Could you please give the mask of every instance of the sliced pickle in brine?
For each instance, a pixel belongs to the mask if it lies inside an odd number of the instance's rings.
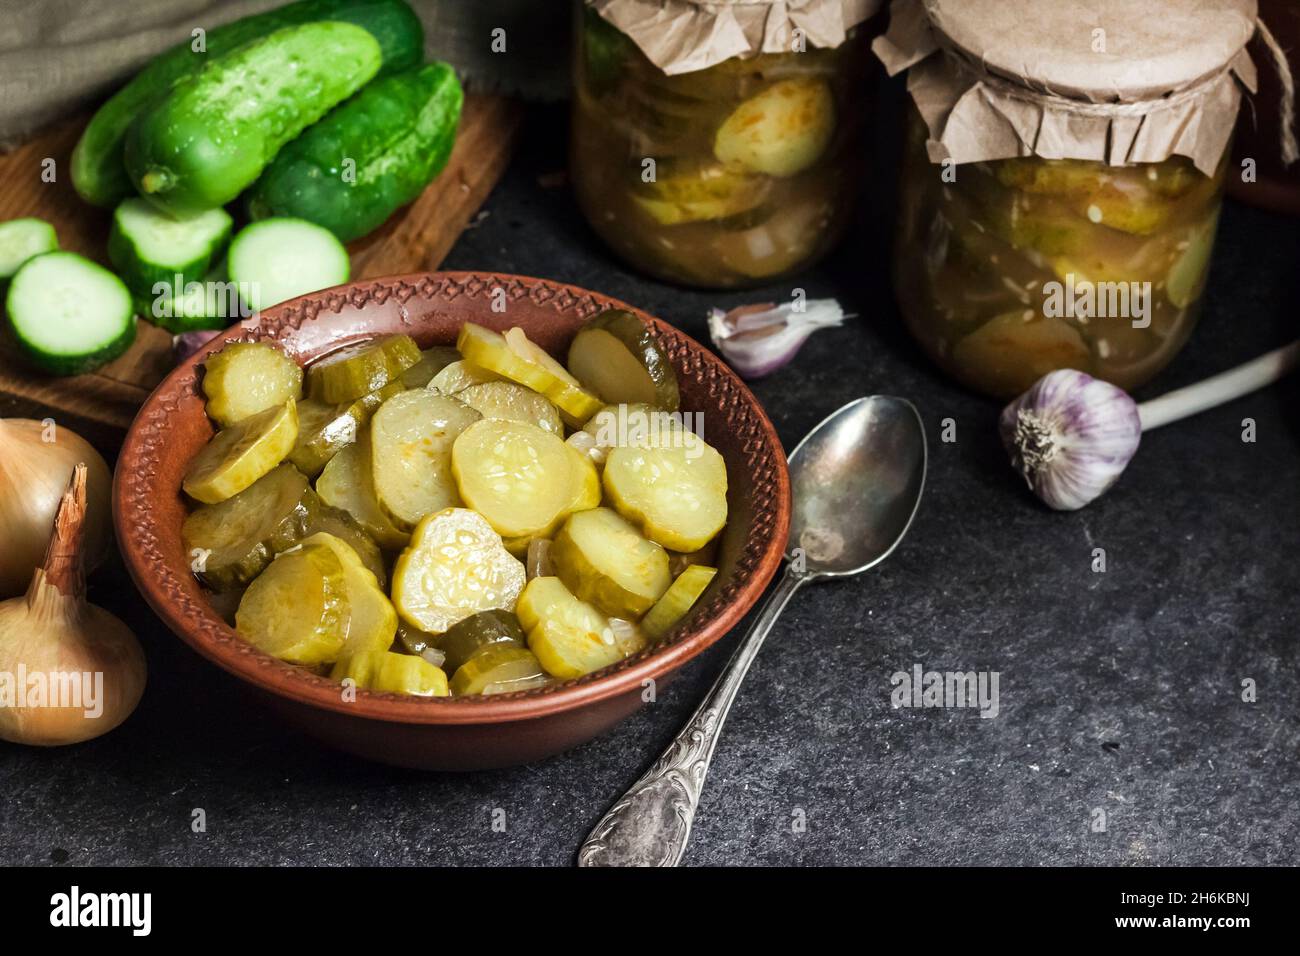
[[[725,462],[719,453],[693,432],[683,429],[659,432],[656,439],[643,445],[616,448],[609,454],[603,473],[603,485],[610,502],[626,518],[640,527],[646,537],[666,548],[679,551],[692,551],[702,547],[722,529],[727,517],[727,478]]]
[[[527,634],[529,646],[549,675],[563,679],[577,678],[622,660],[625,655],[623,648],[615,638],[608,620],[598,609],[574,596],[557,577],[538,577],[529,582],[520,597],[516,612]]]
[[[512,612],[496,609],[478,613],[459,621],[444,633],[431,638],[431,644],[445,654],[445,669],[454,675],[463,665],[484,648],[500,644],[523,648],[526,644],[526,636],[516,616]]]
[[[452,445],[465,429],[483,418],[478,412],[454,398],[428,389],[405,392],[387,401],[374,415],[370,429],[370,451],[373,488],[379,507],[396,528],[410,532],[424,516],[461,503],[451,471]]]
[[[534,425],[554,434],[562,436],[564,430],[559,412],[549,400],[533,390],[512,382],[498,381],[472,385],[456,393],[455,398],[479,412],[483,418],[518,421]]]
[[[243,491],[282,462],[295,445],[298,427],[295,401],[288,399],[283,405],[267,409],[218,432],[194,458],[183,482],[183,488],[192,498],[207,504],[215,504]]]
[[[778,81],[741,103],[718,128],[714,143],[714,155],[721,162],[777,177],[791,176],[808,168],[820,158],[831,141],[835,126],[834,99],[827,81],[811,77],[793,77]]]
[[[275,347],[261,342],[234,342],[204,360],[203,390],[208,399],[206,409],[209,416],[223,429],[268,408],[282,406],[286,400],[300,398],[303,372],[296,362]]]
[[[538,392],[558,407],[567,424],[578,428],[603,405],[597,397],[586,391],[574,377],[548,354],[534,343],[520,329],[512,329],[505,335],[471,323],[464,323],[456,343],[466,361]]]
[[[351,611],[348,599],[348,585],[344,564],[331,548],[320,544],[282,552],[248,587],[237,610],[235,629],[250,643],[274,657],[292,663],[307,665],[323,664],[336,660],[346,640]]]
[[[351,610],[345,643],[339,654],[345,656],[367,652],[388,650],[395,640],[398,619],[395,611],[387,596],[381,588],[376,577],[364,564],[354,549],[343,540],[326,532],[320,532],[305,540],[304,548],[321,544],[333,550],[343,564],[348,592],[349,605]]]
[[[391,550],[403,547],[409,540],[408,534],[396,528],[380,508],[375,496],[371,467],[369,429],[365,428],[361,431],[356,442],[346,446],[331,459],[317,480],[316,487],[317,495],[327,504],[349,513],[382,548]]]
[[[449,395],[457,395],[465,389],[475,385],[502,381],[501,376],[463,360],[458,360],[447,365],[430,380],[427,387]]]
[[[631,199],[660,225],[669,226],[687,223],[723,220],[755,209],[762,205],[771,190],[771,178],[716,163],[689,166],[676,172],[667,160],[653,182],[638,183]]]
[[[689,611],[708,587],[717,573],[717,568],[696,564],[688,567],[683,571],[641,621],[641,629],[652,639],[658,640],[680,621]]]
[[[348,347],[322,358],[311,365],[307,374],[308,396],[329,403],[351,402],[400,378],[402,374],[421,360],[422,354],[413,339],[405,335],[394,335]]]
[[[507,693],[544,685],[547,681],[547,674],[534,653],[524,646],[495,646],[485,648],[454,671],[450,684],[452,695],[469,695]]]
[[[314,507],[310,509],[305,528],[304,537],[323,532],[330,534],[348,544],[365,566],[375,577],[381,589],[387,587],[387,574],[382,553],[378,544],[348,512],[324,503],[317,498]]]
[[[182,528],[182,537],[196,574],[209,587],[221,591],[243,587],[255,578],[270,562],[275,554],[293,546],[304,537],[313,517],[325,508],[312,490],[306,478],[291,465],[282,464],[243,491],[219,503],[200,506],[186,518]]]
[[[440,668],[429,663],[420,657],[386,651],[376,662],[369,689],[382,693],[394,693],[418,696],[450,696],[450,691],[446,673]]]
[[[676,375],[671,363],[649,328],[635,316],[623,310],[607,310],[594,318],[578,332],[570,346],[568,357],[568,369],[585,388],[609,404],[638,403],[653,405],[671,412],[679,409],[679,393]]]
[[[464,508],[452,508],[426,517],[417,528],[408,547],[397,560],[393,574],[393,600],[402,619],[429,634],[441,634],[460,621],[479,612],[496,609],[512,610],[527,578],[523,564],[505,550],[500,537],[481,515]]]
[[[1087,346],[1079,332],[1061,319],[1044,316],[1029,309],[1005,313],[992,319],[957,342],[950,359],[958,376],[966,381],[980,383],[980,388],[1008,398],[1018,395],[1050,371],[1068,368],[1086,370],[1090,367],[1091,357]]]
[[[298,402],[299,430],[298,439],[288,459],[305,474],[315,477],[341,448],[355,441],[359,431],[383,402],[404,390],[403,382],[395,381],[354,401],[335,404],[327,403],[314,399],[305,399]]]
[[[671,580],[668,555],[662,547],[646,539],[633,525],[612,509],[599,507],[572,514],[558,532],[550,549],[550,557],[557,574],[573,594],[614,618],[636,619],[649,610],[668,588]]]
[[[434,377],[450,364],[460,360],[460,356],[455,348],[448,346],[440,346],[422,351],[420,360],[401,374],[400,381],[405,389],[426,388]]]

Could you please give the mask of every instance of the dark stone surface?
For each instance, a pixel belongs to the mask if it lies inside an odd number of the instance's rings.
[[[609,258],[578,217],[568,191],[538,181],[564,166],[556,113],[533,118],[525,151],[445,265],[551,277],[617,295],[704,337],[707,307],[787,297],[792,286],[841,299],[858,318],[814,337],[792,366],[754,386],[789,448],[827,412],[860,395],[885,391],[914,399],[930,428],[932,466],[926,499],[908,541],[881,569],[855,581],[811,587],[796,598],[749,676],[714,760],[687,860],[693,864],[1207,864],[1300,862],[1297,771],[1300,500],[1300,379],[1150,435],[1119,486],[1082,513],[1054,514],[1039,506],[1008,468],[993,429],[999,405],[967,394],[939,377],[901,332],[884,271],[888,210],[864,208],[858,231],[830,261],[792,284],[743,294],[689,293],[640,278]],[[393,770],[338,755],[285,730],[251,702],[234,679],[201,661],[154,620],[117,569],[96,576],[92,598],[124,616],[142,636],[152,667],[149,693],[130,723],[103,739],[65,750],[41,751],[0,744],[0,861],[7,863],[569,864],[590,826],[675,734],[722,665],[735,636],[690,665],[659,700],[600,740],[538,765],[476,775],[433,775]],[[1294,337],[1300,233],[1296,222],[1233,204],[1225,212],[1203,323],[1193,342],[1149,394],[1194,381]],[[1001,711],[988,721],[969,710],[891,710],[889,675],[918,663],[929,669],[999,671]],[[887,168],[867,185],[887,198],[892,180]],[[957,442],[939,442],[940,421],[956,420]],[[1093,547],[1106,550],[1106,573],[1091,571]],[[1257,421],[1258,441],[1241,442],[1245,417]],[[506,810],[507,832],[492,832],[492,809]],[[206,811],[206,834],[190,829],[195,807]],[[1258,702],[1240,698],[1247,677],[1258,684]],[[1107,832],[1090,831],[1097,808],[1107,815]],[[798,810],[806,816],[806,832],[792,832]]]

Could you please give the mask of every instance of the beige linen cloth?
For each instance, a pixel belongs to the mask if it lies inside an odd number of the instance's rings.
[[[210,29],[236,18],[284,5],[286,0],[0,0],[0,148],[8,148],[35,130],[110,93],[155,54],[190,37],[194,28]],[[426,26],[426,55],[453,63],[470,89],[515,92],[533,99],[555,99],[567,93],[568,43],[572,6],[563,0],[410,0]],[[492,50],[493,30],[505,29],[505,52]]]

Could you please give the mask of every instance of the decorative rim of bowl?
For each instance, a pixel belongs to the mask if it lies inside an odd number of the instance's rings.
[[[500,723],[553,715],[634,690],[689,661],[728,633],[758,601],[783,559],[789,524],[790,485],[783,446],[759,402],[734,372],[702,345],[669,324],[619,300],[577,287],[544,279],[489,272],[438,272],[409,274],[355,282],[291,299],[226,329],[172,370],[142,405],[125,438],[114,477],[113,510],[116,535],[126,565],[141,594],[170,629],[204,657],[262,691],[319,708],[368,719],[424,725]],[[742,466],[753,478],[754,523],[747,534],[731,580],[695,611],[701,622],[674,637],[590,675],[530,690],[497,695],[433,698],[358,690],[354,701],[343,701],[338,682],[269,656],[242,639],[212,608],[192,574],[178,574],[166,560],[147,503],[170,491],[161,488],[158,464],[166,443],[166,424],[185,398],[198,397],[198,366],[207,355],[233,340],[278,340],[323,315],[394,298],[403,303],[415,296],[443,301],[491,296],[500,287],[513,302],[522,299],[585,319],[609,307],[628,310],[648,324],[680,374],[706,379],[709,390],[728,411],[728,429],[741,434]]]

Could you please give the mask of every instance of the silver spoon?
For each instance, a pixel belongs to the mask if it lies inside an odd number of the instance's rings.
[[[768,597],[750,631],[694,715],[659,759],[603,817],[579,850],[578,866],[676,866],[683,856],[709,764],[725,720],[746,673],[786,604],[803,583],[858,574],[885,560],[905,535],[920,503],[926,471],[927,453],[923,424],[912,403],[888,395],[857,399],[827,417],[801,441],[789,457],[793,501],[786,573]]]

